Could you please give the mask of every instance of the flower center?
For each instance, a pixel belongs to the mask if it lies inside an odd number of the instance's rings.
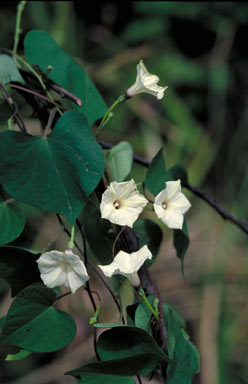
[[[167,205],[165,201],[162,203],[162,208],[165,209],[167,208]]]
[[[63,269],[67,269],[72,268],[72,267],[71,263],[67,261],[62,260],[61,259],[60,264]]]
[[[113,207],[114,205],[115,209],[119,209],[121,206],[120,202],[117,200],[113,202]]]

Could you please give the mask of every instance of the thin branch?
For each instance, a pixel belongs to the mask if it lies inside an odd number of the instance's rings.
[[[229,221],[235,225],[245,233],[248,235],[248,226],[246,223],[235,217],[231,214],[223,207],[212,197],[207,194],[207,193],[187,182],[187,183],[184,184],[185,189],[186,188],[209,204],[212,208],[216,210],[216,212],[220,214],[221,217],[225,220]],[[149,161],[138,155],[133,154],[133,157],[134,161],[146,167],[149,167],[150,163]],[[109,149],[113,147],[114,146],[108,143],[100,142],[100,146],[101,145],[103,149]]]
[[[60,108],[62,108],[62,106],[54,101],[43,95],[42,95],[39,93],[29,89],[15,84],[9,83],[8,85],[13,88],[21,90],[28,93],[32,94],[37,97],[46,101]]]
[[[16,104],[9,95],[4,87],[2,83],[0,83],[0,88],[2,93],[5,100],[9,106],[13,114],[10,118],[14,118],[19,127],[21,131],[27,132],[26,126]]]

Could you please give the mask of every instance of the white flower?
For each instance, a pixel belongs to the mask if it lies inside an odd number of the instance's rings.
[[[114,181],[108,186],[106,191],[102,194],[102,200],[100,206],[101,213],[101,217],[109,220],[110,222],[124,226],[128,226],[132,228],[133,224],[137,219],[139,215],[142,211],[144,207],[148,202],[146,198],[141,194],[137,190],[134,180],[132,180],[125,182],[118,183]]]
[[[89,279],[84,263],[80,260],[79,256],[76,255],[69,249],[62,252],[55,250],[48,252],[43,253],[37,261],[39,269],[41,273],[41,278],[46,286],[52,288],[63,285],[70,288],[71,292],[74,293]]]
[[[136,95],[140,93],[148,93],[152,95],[157,97],[157,99],[162,99],[165,91],[168,87],[162,87],[157,85],[159,78],[158,76],[150,74],[147,70],[143,62],[143,60],[140,60],[139,64],[137,66],[137,75],[135,83],[129,88],[126,92],[127,97],[131,97]]]
[[[191,206],[190,202],[188,200],[181,191],[181,184],[180,179],[176,181],[170,181],[166,182],[166,188],[159,193],[155,198],[154,207],[155,212],[160,219],[170,228],[177,229],[182,229],[183,223],[183,214],[187,212]]]
[[[128,278],[130,282],[133,287],[138,287],[140,284],[140,280],[138,276],[137,272],[146,260],[152,258],[152,254],[145,244],[139,251],[129,254],[121,250],[115,257],[112,263],[108,265],[103,266],[102,264],[97,266],[102,269],[103,273],[108,277],[112,277],[114,275],[119,274],[124,276]]]

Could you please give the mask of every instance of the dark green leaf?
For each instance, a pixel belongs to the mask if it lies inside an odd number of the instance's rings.
[[[136,355],[149,354],[158,361],[163,362],[171,363],[171,361],[168,357],[156,343],[152,337],[146,332],[142,329],[136,327],[128,326],[123,326],[110,329],[102,333],[99,338],[97,345],[97,347],[99,354],[103,360],[114,360],[122,358],[130,357],[134,357]]]
[[[169,180],[169,176],[167,171],[166,170],[166,166],[163,148],[161,148],[154,158],[153,158],[147,171],[145,182],[145,186],[152,194],[156,196],[159,192],[165,188],[165,182]]]
[[[142,219],[137,221],[134,225],[134,229],[137,235],[138,235],[140,247],[147,245],[153,256],[152,260],[147,260],[145,264],[148,268],[154,262],[158,253],[161,244],[162,238],[162,231],[158,225],[153,221],[148,219]]]
[[[19,293],[9,308],[0,339],[0,343],[14,345],[33,352],[49,352],[58,350],[62,348],[72,341],[76,332],[76,328],[74,320],[67,313],[57,310],[52,306],[56,298],[55,292],[51,289],[40,286],[28,288]]]
[[[175,345],[176,339],[177,334],[182,330],[180,329],[185,329],[185,323],[184,319],[180,316],[176,310],[169,305],[164,303],[163,304],[163,314],[168,331],[168,340],[167,344],[169,356],[172,357],[174,352]]]
[[[156,357],[152,354],[146,354],[141,354],[130,357],[122,358],[114,360],[102,361],[94,363],[88,364],[77,369],[66,373],[73,376],[82,376],[87,381],[81,381],[81,383],[93,384],[98,383],[105,384],[104,380],[103,382],[104,375],[108,375],[115,376],[115,382],[110,376],[111,381],[106,381],[106,382],[110,384],[118,383],[119,376],[133,376],[137,374],[147,367],[152,368],[152,363]],[[101,381],[96,381],[99,375],[103,376],[99,378]],[[89,377],[90,381],[87,380]],[[124,382],[126,384],[125,379]],[[130,383],[127,381],[128,384]],[[118,342],[118,340],[115,341]]]
[[[0,229],[0,245],[3,245],[12,241],[18,237],[22,232],[24,228],[25,224],[25,215],[20,207],[10,200],[4,201],[0,200],[0,224],[1,222]]]
[[[181,185],[184,186],[187,184],[188,178],[186,169],[180,164],[175,164],[175,165],[171,167],[168,171],[169,180],[173,181],[176,180],[180,179],[181,181]]]
[[[82,102],[82,106],[78,107],[73,103],[73,107],[81,109],[85,114],[90,125],[105,114],[107,110],[106,106],[104,102],[93,83],[80,65],[78,64],[59,47],[55,41],[46,32],[38,30],[33,30],[28,33],[24,41],[25,53],[27,59],[31,64],[38,65],[45,74],[48,66],[52,66],[52,70],[49,74],[49,76],[52,80],[77,96]]]
[[[3,85],[7,84],[12,81],[23,83],[24,83],[24,81],[22,77],[17,68],[15,61],[9,56],[5,54],[0,54],[0,81]]]
[[[132,146],[127,142],[123,141],[118,144],[106,152],[106,159],[112,180],[119,182],[122,182],[129,174],[131,170],[133,162],[133,151]]]
[[[99,202],[94,193],[88,201],[86,206],[83,211],[80,217],[84,226],[86,236],[89,243],[91,249],[98,261],[102,264],[107,264],[112,262],[112,248],[114,240],[115,239],[113,233],[109,232],[110,226],[107,220],[102,220],[99,206]]]
[[[12,296],[14,296],[32,283],[41,282],[40,273],[36,261],[40,256],[40,254],[35,254],[23,248],[7,246],[2,246],[4,247],[0,247],[0,277],[2,278],[11,286]]]
[[[84,115],[78,111],[67,111],[58,121],[51,134],[46,137],[35,137],[22,132],[6,131],[1,134],[0,149],[0,179],[7,192],[19,200],[49,211],[59,213],[65,216],[72,225],[85,203],[88,195],[96,188],[104,170],[104,158],[102,149],[94,138]]]
[[[189,238],[186,220],[184,216],[184,220],[182,230],[178,229],[174,229],[173,232],[173,243],[176,250],[177,255],[180,259],[181,261],[182,271],[183,277],[184,275],[184,258],[189,245]]]

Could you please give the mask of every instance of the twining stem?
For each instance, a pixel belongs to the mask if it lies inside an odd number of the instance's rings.
[[[100,124],[97,129],[96,136],[97,142],[101,134],[106,123],[109,121],[110,117],[112,117],[112,112],[115,107],[119,104],[125,101],[126,99],[126,95],[125,94],[121,95],[120,95],[116,101],[112,104],[105,114]]]
[[[46,93],[49,99],[53,102],[54,102],[54,100],[52,96],[48,90],[43,80],[41,75],[23,58],[20,56],[16,54],[15,55],[14,57],[24,65],[38,80],[42,88]],[[62,115],[63,113],[59,107],[57,105],[56,107],[57,111]]]
[[[138,291],[139,297],[140,295],[148,308],[152,313],[158,322],[159,322],[160,319],[159,318],[158,309],[156,312],[149,302],[143,289],[141,287]]]
[[[117,235],[114,241],[112,249],[112,256],[114,260],[115,247],[118,240],[120,236],[125,228],[125,225]]]
[[[98,320],[99,313],[101,305],[101,301],[99,301],[97,305],[96,311],[95,312],[93,316],[91,317],[90,318],[89,324],[91,325],[95,324]]]
[[[54,119],[56,113],[56,109],[55,108],[51,110],[49,117],[48,122],[43,134],[43,138],[47,138],[46,137],[49,133],[49,132],[51,129],[52,123]]]
[[[19,38],[21,31],[21,20],[22,14],[24,10],[26,4],[26,0],[20,1],[17,7],[16,25],[15,30],[14,42],[13,51],[13,55],[15,56],[17,52],[18,42],[19,44]]]
[[[69,249],[73,249],[74,248],[75,236],[75,225],[73,225],[71,229],[71,234],[70,241],[69,241],[67,246],[68,246]]]

